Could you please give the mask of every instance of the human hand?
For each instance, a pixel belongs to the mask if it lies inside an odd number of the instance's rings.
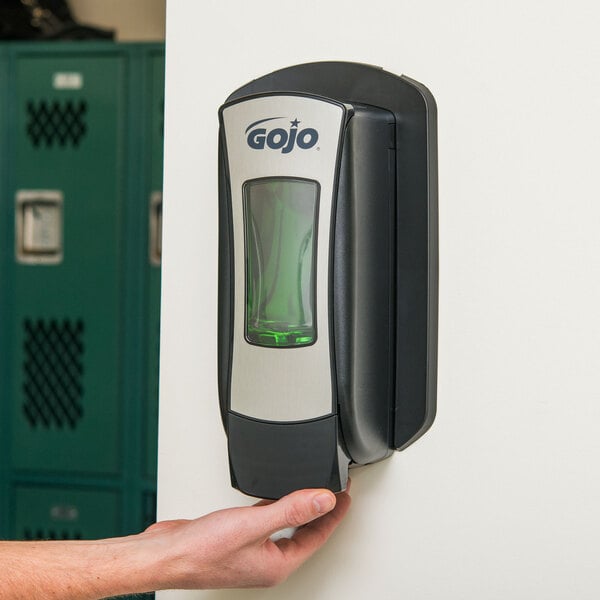
[[[182,520],[159,522],[138,536],[145,541],[148,551],[163,557],[156,569],[156,589],[201,589],[271,587],[283,581],[327,541],[350,507],[350,497],[347,492],[336,495],[327,490],[301,490],[288,495],[275,502],[262,501],[254,506],[221,510],[194,520]],[[269,536],[288,527],[300,527],[292,537],[272,541]]]
[[[174,588],[200,589],[234,587],[269,587],[282,581],[327,541],[349,508],[350,498],[346,492],[337,496],[326,490],[301,490],[274,502],[263,501],[252,507],[222,510],[191,521],[182,520],[157,523],[141,534],[124,537],[90,541],[0,542],[0,563],[4,568],[0,583],[0,599],[5,600],[19,600],[23,598],[78,600],[88,600]],[[271,535],[288,527],[300,527],[291,539],[271,540]]]

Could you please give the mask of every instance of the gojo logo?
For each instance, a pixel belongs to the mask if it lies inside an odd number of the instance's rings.
[[[247,139],[247,143],[250,148],[257,150],[263,150],[267,148],[274,150],[279,150],[284,154],[290,153],[296,147],[304,150],[312,148],[317,144],[319,135],[316,129],[312,128],[299,128],[300,121],[296,118],[290,122],[289,129],[278,127],[269,130],[265,127],[259,127],[257,126],[270,121],[284,119],[284,117],[271,117],[254,122],[246,128]]]

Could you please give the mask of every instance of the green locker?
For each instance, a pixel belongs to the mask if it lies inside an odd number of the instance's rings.
[[[106,42],[0,44],[0,314],[0,497],[0,537],[15,536],[81,535],[83,539],[132,533],[146,526],[155,516],[160,292],[160,234],[162,219],[162,158],[164,91],[164,48],[162,44],[118,44]],[[47,506],[56,500],[55,506],[83,506],[81,523],[67,521],[74,512],[53,510],[67,520],[53,529]]]
[[[120,407],[118,383],[121,377],[122,295],[122,207],[124,203],[123,135],[125,128],[125,57],[117,55],[67,56],[49,54],[41,56],[24,54],[16,58],[15,120],[17,131],[12,192],[17,220],[15,245],[17,256],[13,279],[14,304],[12,322],[14,343],[12,397],[20,399],[12,411],[12,446],[13,466],[18,469],[87,473],[116,474],[120,469]],[[43,236],[56,237],[44,246]],[[41,210],[56,213],[45,218]]]

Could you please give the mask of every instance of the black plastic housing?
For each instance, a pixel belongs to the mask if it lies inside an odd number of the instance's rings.
[[[330,350],[333,397],[331,416],[298,423],[274,423],[248,418],[230,411],[230,395],[234,285],[231,210],[225,137],[221,127],[219,158],[219,314],[218,331],[219,392],[223,422],[227,429],[232,485],[248,494],[274,499],[301,487],[326,487],[339,492],[346,484],[342,474],[348,463],[366,464],[386,458],[393,450],[406,448],[429,428],[435,416],[437,361],[437,282],[438,274],[436,105],[431,93],[418,82],[364,64],[325,62],[290,67],[255,80],[230,95],[227,104],[251,96],[280,92],[321,96],[349,105],[337,170],[337,190],[331,218],[332,239],[329,264]]]

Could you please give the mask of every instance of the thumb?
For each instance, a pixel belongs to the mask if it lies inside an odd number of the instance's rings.
[[[289,527],[299,527],[331,511],[336,506],[336,497],[332,492],[326,489],[313,489],[296,491],[271,504],[260,507],[265,517],[263,524],[270,534]]]

